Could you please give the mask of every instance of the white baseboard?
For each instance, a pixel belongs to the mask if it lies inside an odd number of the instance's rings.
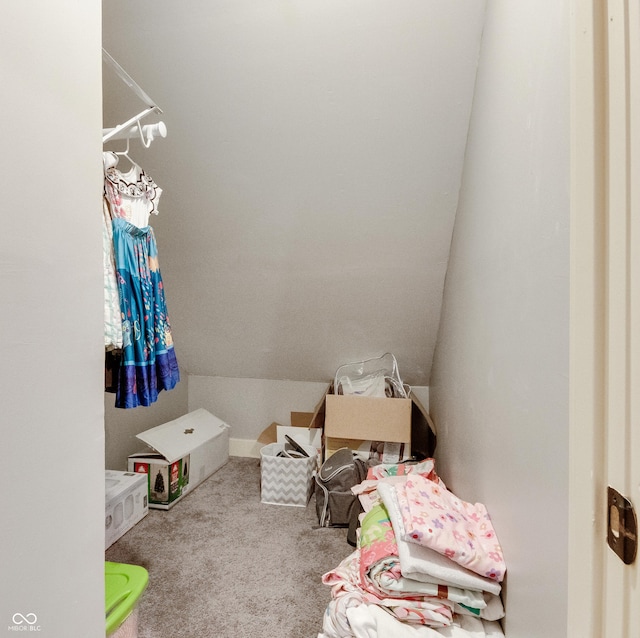
[[[229,452],[230,456],[246,457],[255,458],[260,458],[260,450],[263,445],[256,440],[230,438],[229,443]]]

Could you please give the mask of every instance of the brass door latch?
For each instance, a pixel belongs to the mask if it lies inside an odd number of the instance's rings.
[[[634,563],[637,551],[637,520],[635,511],[632,503],[609,485],[608,490],[608,512],[607,541],[609,546],[619,557],[627,565]]]

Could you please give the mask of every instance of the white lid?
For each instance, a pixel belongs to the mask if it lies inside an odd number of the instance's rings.
[[[137,474],[132,472],[128,472],[111,470],[105,470],[105,496],[107,501],[136,483],[146,483],[146,477],[141,474]]]
[[[137,437],[165,457],[167,461],[172,462],[185,456],[202,444],[217,436],[229,426],[206,410],[201,408],[178,418],[138,434]]]

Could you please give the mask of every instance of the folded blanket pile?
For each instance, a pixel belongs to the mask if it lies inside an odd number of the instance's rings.
[[[498,621],[505,615],[499,592],[506,568],[494,528],[484,505],[466,503],[450,492],[436,473],[433,458],[417,464],[378,465],[370,469],[366,480],[352,489],[359,497],[364,509],[357,548],[334,569],[323,576],[323,582],[331,587],[332,599],[326,610],[320,638],[432,637],[473,638],[504,636]]]

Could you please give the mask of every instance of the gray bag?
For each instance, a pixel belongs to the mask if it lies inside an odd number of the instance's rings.
[[[325,461],[320,470],[315,476],[316,513],[321,527],[348,527],[355,511],[358,507],[358,498],[352,493],[350,488],[360,483],[366,478],[367,470],[367,463],[361,459],[354,456],[353,452],[347,448],[341,448]]]

